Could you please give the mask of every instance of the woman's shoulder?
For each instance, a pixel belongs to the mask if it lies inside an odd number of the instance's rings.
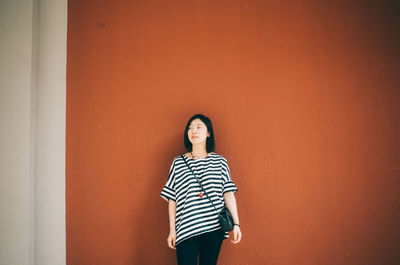
[[[212,151],[213,156],[217,159],[222,160],[226,160],[224,156],[220,154],[213,152]]]
[[[184,157],[183,159],[184,156],[188,157],[190,157],[186,155],[188,154],[186,153],[183,154],[174,156],[172,160],[172,163],[174,163],[178,161],[178,162],[180,161],[184,161]]]
[[[215,158],[219,161],[224,165],[227,165],[228,163],[228,161],[223,155],[214,153],[215,154]]]
[[[183,160],[182,155],[176,155],[178,156],[173,157],[172,162],[175,163],[175,162],[181,160],[182,158]]]

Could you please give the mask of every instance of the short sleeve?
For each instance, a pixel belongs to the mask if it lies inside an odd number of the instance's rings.
[[[175,194],[174,183],[175,185],[175,160],[174,160],[170,168],[169,175],[167,181],[160,194],[161,197],[167,201],[171,200],[176,201]]]
[[[225,194],[227,192],[233,191],[235,194],[238,190],[236,186],[231,177],[231,176],[228,164],[226,159],[223,159],[222,162],[222,168],[223,186],[223,194]]]

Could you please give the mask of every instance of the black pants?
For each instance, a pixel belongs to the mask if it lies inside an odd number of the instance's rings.
[[[178,265],[197,265],[197,260],[199,256],[199,265],[216,265],[221,247],[224,238],[224,234],[221,229],[216,231],[208,232],[188,239],[183,241],[176,247],[177,261]]]

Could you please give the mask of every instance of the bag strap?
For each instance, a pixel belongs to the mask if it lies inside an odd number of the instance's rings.
[[[189,165],[186,160],[184,156],[185,155],[181,155],[181,156],[188,167],[192,173],[195,177],[199,184],[202,190],[203,190],[207,197],[210,201],[212,205],[215,209],[217,212],[218,213],[219,213],[217,209],[211,200],[206,191],[203,187],[200,181]]]

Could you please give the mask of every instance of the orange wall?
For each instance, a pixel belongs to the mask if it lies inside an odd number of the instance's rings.
[[[399,61],[400,33],[396,9],[383,1],[235,1],[187,1],[69,0],[68,21],[67,109],[67,265],[152,264],[175,264],[175,252],[167,248],[168,223],[167,203],[158,195],[166,180],[172,158],[184,152],[183,133],[186,122],[194,113],[202,113],[212,118],[216,136],[216,151],[228,159],[233,179],[239,188],[237,198],[244,239],[238,246],[224,240],[219,264],[328,265],[400,264],[400,216],[400,123]]]

